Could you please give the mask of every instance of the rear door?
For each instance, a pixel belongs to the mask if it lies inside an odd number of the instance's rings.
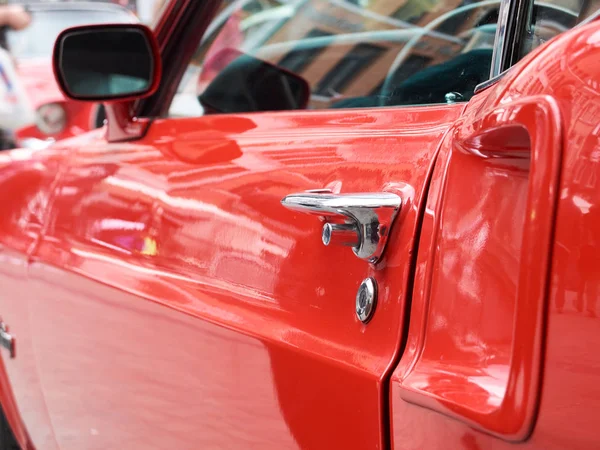
[[[29,311],[29,301],[28,269],[29,257],[34,250],[39,240],[46,212],[52,201],[52,192],[59,176],[63,155],[59,152],[48,151],[41,156],[30,150],[0,151],[0,189],[2,193],[2,201],[0,219],[0,328],[0,351],[2,355],[1,397],[3,410],[19,442],[27,442],[27,437],[40,448],[56,449],[49,416],[45,408],[42,385],[38,376]],[[24,431],[23,421],[28,425]]]
[[[123,143],[94,142],[84,147],[67,146],[71,158],[49,215],[47,229],[30,268],[32,292],[30,310],[38,368],[56,439],[61,448],[382,448],[388,445],[387,378],[399,354],[413,274],[415,249],[429,179],[440,145],[478,83],[488,78],[494,35],[494,2],[459,8],[449,1],[426,5],[351,5],[317,1],[300,4],[243,2],[229,14],[220,39],[200,42],[198,56],[232,46],[301,74],[311,85],[310,110],[202,115],[196,95],[214,79],[201,56],[192,61],[169,117],[154,121],[142,141]],[[347,216],[360,219],[367,208],[392,197],[401,204],[393,222],[374,210],[380,226],[371,220],[360,230],[369,245],[388,242],[379,259],[348,246],[356,237],[335,230],[329,246],[322,245],[324,223],[320,218],[352,206],[360,208]],[[358,296],[359,286],[369,277],[374,301]],[[292,210],[281,204],[283,198],[296,199]],[[343,218],[326,218],[330,223],[343,224]]]
[[[598,21],[585,25],[600,8],[599,2],[558,2],[553,6],[534,3],[520,5],[528,19],[526,33],[514,40],[518,58],[544,41],[556,38],[523,59],[492,86],[475,96],[441,148],[432,177],[420,238],[406,350],[391,378],[392,442],[394,448],[506,448],[518,441],[525,448],[598,448],[596,413],[600,399],[597,391],[598,377],[597,275],[595,238],[598,228],[593,212],[597,204],[596,165],[598,150],[598,86],[600,45]],[[583,301],[573,308],[565,304],[565,299],[586,298],[588,309],[583,312]]]

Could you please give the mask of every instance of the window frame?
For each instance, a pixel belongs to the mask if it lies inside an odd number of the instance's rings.
[[[475,90],[475,94],[480,92],[499,81],[510,69],[522,59],[520,52],[522,48],[526,35],[530,17],[530,12],[534,6],[535,0],[501,0],[498,27],[495,39],[490,79],[478,85]],[[595,20],[600,19],[600,10],[574,26],[573,29],[583,26]]]
[[[518,56],[526,31],[528,13],[534,0],[501,0],[493,53],[490,77],[487,81],[479,84],[475,89],[475,94],[479,93],[500,80],[515,63],[519,60]]]

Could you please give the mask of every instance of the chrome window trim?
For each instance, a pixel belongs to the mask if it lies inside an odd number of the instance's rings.
[[[534,0],[512,0],[510,3],[509,16],[507,22],[506,38],[504,42],[502,59],[501,64],[502,72],[508,69],[518,62],[521,58],[521,52],[528,30],[533,9]]]
[[[499,11],[499,14],[492,58],[490,75],[490,79],[482,84],[486,83],[493,79],[505,70],[502,67],[502,62],[504,58],[505,50],[505,43],[507,39],[508,24],[510,7],[513,0],[501,0]]]
[[[498,27],[495,41],[490,78],[493,79],[514,65],[520,58],[520,53],[524,40],[532,12],[533,0],[502,0],[499,13]]]
[[[476,86],[474,93],[478,93],[499,81],[504,75],[520,58],[520,53],[526,33],[529,17],[532,11],[533,0],[501,0],[496,34],[494,44],[490,74],[490,79]]]
[[[524,39],[531,23],[531,16],[535,2],[534,0],[501,0],[501,3],[492,59],[492,66],[489,80],[478,85],[475,92],[483,89],[499,79],[501,75],[509,69],[521,59],[521,51]],[[576,25],[571,29],[575,29],[584,26],[593,21],[600,19],[600,9]],[[565,9],[565,13],[572,11]]]
[[[501,0],[501,4],[499,14],[498,26],[495,39],[491,70],[490,79],[476,86],[474,93],[478,93],[499,81],[511,67],[515,65],[521,58],[520,50],[522,49],[524,39],[531,22],[531,15],[533,11],[534,0]],[[593,21],[600,19],[600,10],[572,27],[574,29],[584,26]]]
[[[506,73],[510,70],[507,69],[499,74],[479,84],[475,87],[474,94],[477,94],[482,91],[498,82],[499,80],[503,78]]]

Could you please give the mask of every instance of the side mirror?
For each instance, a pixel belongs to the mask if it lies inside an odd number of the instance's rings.
[[[221,63],[222,68],[200,96],[199,100],[208,112],[229,113],[294,110],[307,108],[311,88],[301,76],[264,61],[231,49],[225,49],[216,55],[216,60]]]
[[[161,71],[161,61],[156,40],[151,30],[145,26],[136,24],[121,24],[109,25],[103,24],[76,27],[67,29],[60,33],[55,44],[53,58],[54,72],[60,88],[67,97],[77,100],[106,101],[143,98],[155,92],[160,81]]]

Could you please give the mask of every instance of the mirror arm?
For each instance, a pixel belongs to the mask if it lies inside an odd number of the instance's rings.
[[[115,142],[139,139],[144,136],[151,122],[149,118],[135,118],[133,115],[133,109],[134,101],[125,101],[121,102],[114,102],[104,104],[106,112],[107,124],[106,139],[110,142]]]

